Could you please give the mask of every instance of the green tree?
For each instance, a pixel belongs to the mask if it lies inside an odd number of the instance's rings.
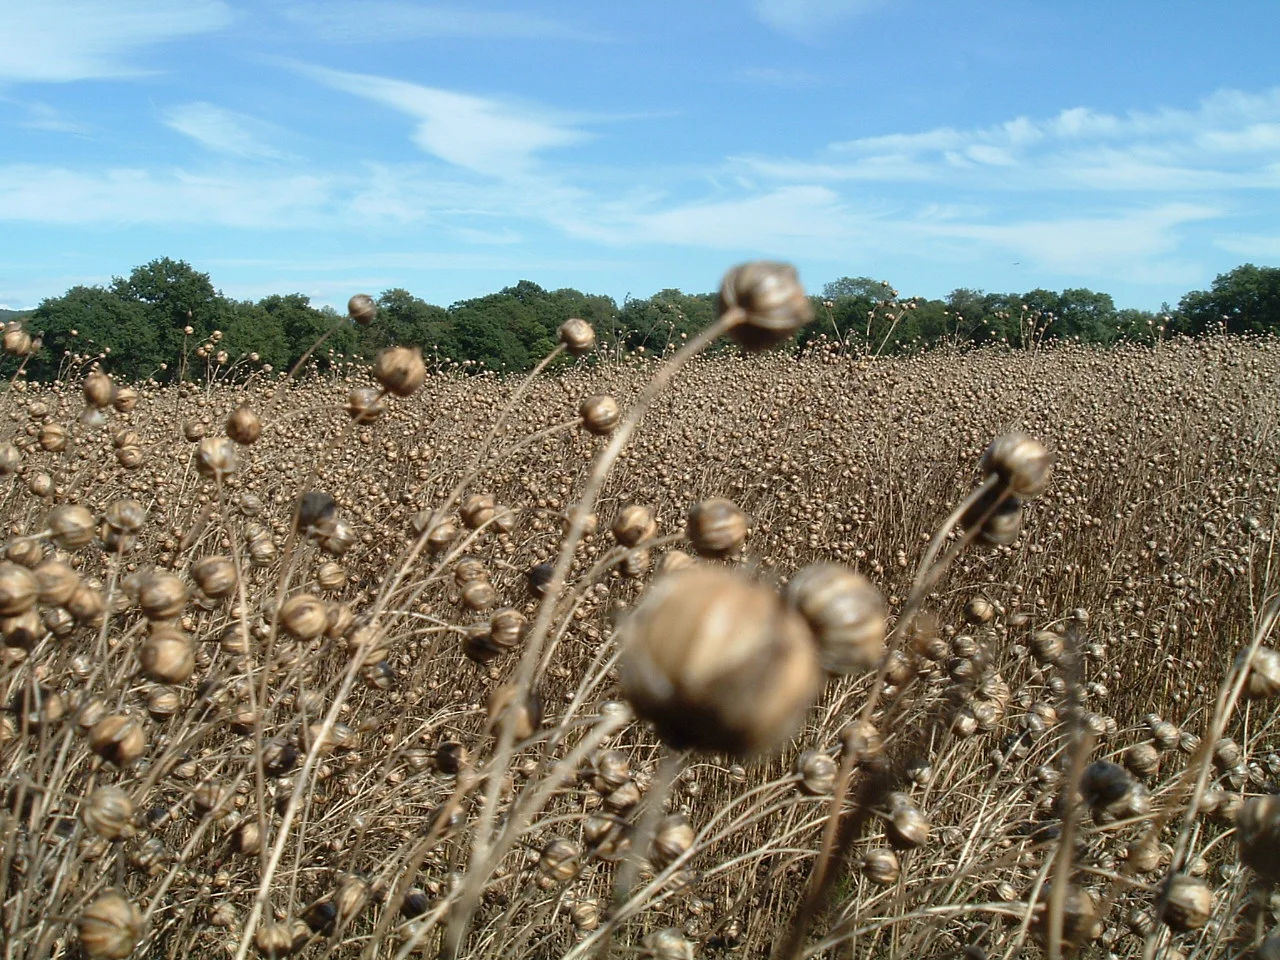
[[[141,305],[148,321],[154,329],[158,344],[172,370],[176,370],[185,350],[191,345],[183,329],[190,327],[197,342],[225,323],[228,303],[213,286],[208,274],[197,271],[186,262],[163,257],[133,269],[128,278],[115,277],[109,290],[123,300]]]
[[[1274,332],[1280,331],[1280,268],[1260,267],[1247,263],[1225,274],[1218,275],[1209,291],[1191,291],[1180,300],[1176,314],[1176,328],[1180,333],[1203,334],[1222,329],[1229,333],[1242,334]]]
[[[28,329],[43,336],[43,348],[27,367],[33,379],[50,379],[56,376],[67,353],[91,355],[110,350],[105,367],[119,376],[130,380],[154,375],[169,356],[160,345],[155,328],[141,303],[123,298],[113,291],[94,286],[75,286],[60,297],[44,299],[27,322]]]

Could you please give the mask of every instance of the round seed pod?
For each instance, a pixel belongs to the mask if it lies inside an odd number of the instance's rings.
[[[512,649],[521,643],[528,629],[527,619],[523,613],[511,607],[504,607],[494,612],[491,617],[489,623],[490,638],[494,644],[506,650]]]
[[[1081,781],[1081,792],[1085,803],[1092,807],[1107,807],[1121,800],[1134,788],[1135,784],[1129,773],[1122,767],[1110,761],[1100,760],[1088,765],[1083,773]]]
[[[911,849],[925,845],[931,832],[930,824],[907,794],[896,792],[890,794],[887,800],[889,815],[887,826],[887,834],[890,841],[895,847]]]
[[[624,691],[638,715],[655,723],[662,738],[677,749],[692,747],[742,755],[769,749],[792,733],[814,699],[821,678],[813,637],[801,617],[782,604],[774,592],[727,570],[695,567],[659,581],[638,604],[623,629],[623,651],[619,667]]]
[[[31,651],[45,634],[45,625],[34,608],[16,616],[0,617],[0,632],[6,646]]]
[[[195,668],[195,654],[193,646],[186,634],[177,627],[169,624],[160,624],[153,627],[150,634],[138,648],[138,656],[141,667],[148,678],[160,683],[177,684],[189,679]]]
[[[296,639],[306,641],[316,639],[324,633],[328,624],[328,609],[324,601],[310,594],[302,593],[289,598],[280,608],[278,616],[280,624],[289,635]]]
[[[342,923],[349,923],[365,909],[371,899],[371,890],[369,882],[357,875],[349,874],[342,878],[333,894],[332,899],[336,909],[338,921]]]
[[[155,573],[144,582],[138,594],[138,603],[149,620],[171,620],[180,616],[189,598],[187,587],[181,579],[171,574]]]
[[[112,502],[104,512],[103,519],[106,524],[120,532],[127,534],[137,534],[146,522],[147,510],[139,501],[130,499],[120,499]]]
[[[577,930],[587,932],[597,929],[599,925],[600,915],[600,907],[597,900],[588,899],[573,902],[569,909],[570,921]]]
[[[1160,761],[1160,752],[1154,744],[1148,742],[1136,744],[1127,749],[1124,755],[1124,766],[1136,776],[1143,777],[1153,776],[1158,772]]]
[[[381,349],[376,356],[372,372],[374,377],[387,392],[403,397],[411,396],[425,381],[426,371],[420,348],[396,346]]]
[[[603,805],[605,809],[611,812],[623,815],[638,805],[642,797],[638,786],[633,780],[628,780],[613,790],[605,794],[603,798]]]
[[[345,406],[348,416],[357,423],[361,424],[373,422],[386,413],[387,408],[383,400],[384,393],[377,388],[369,386],[355,388],[349,392]]]
[[[435,749],[433,756],[433,760],[436,770],[443,774],[450,776],[456,776],[468,763],[468,752],[463,744],[454,740],[446,740],[440,742]]]
[[[623,546],[634,547],[646,540],[652,539],[657,534],[657,524],[649,509],[641,505],[633,504],[622,508],[616,516],[611,526],[611,532],[618,543]]]
[[[579,844],[563,838],[557,838],[550,841],[542,848],[538,863],[539,870],[548,879],[559,882],[566,881],[575,876],[581,864],[582,850]]]
[[[828,754],[818,751],[804,751],[797,756],[795,763],[795,773],[800,779],[800,786],[803,791],[813,796],[828,795],[833,792],[837,769],[835,761]]]
[[[208,815],[216,819],[221,819],[231,812],[234,793],[232,789],[224,784],[213,782],[205,782],[198,785],[192,794],[193,805],[196,811],[202,815]]]
[[[497,603],[498,597],[496,589],[486,580],[475,580],[466,584],[461,593],[461,599],[464,605],[470,609],[479,612],[489,610]]]
[[[435,555],[445,552],[457,537],[459,531],[456,525],[452,521],[446,520],[438,523],[427,532],[426,545],[429,552]]]
[[[525,572],[525,578],[529,591],[536,597],[544,596],[551,582],[555,566],[553,562],[547,561],[532,566]]]
[[[623,559],[619,568],[623,576],[634,579],[642,577],[648,572],[652,564],[652,552],[645,548],[632,548]]]
[[[0,562],[0,616],[10,617],[30,611],[34,606],[39,593],[39,583],[35,575],[25,567],[9,562]]]
[[[85,907],[77,921],[77,933],[84,953],[91,960],[123,960],[131,955],[141,935],[142,929],[142,916],[138,908],[119,891],[110,888]]]
[[[226,423],[226,433],[228,437],[237,443],[247,446],[256,442],[261,435],[263,427],[261,419],[248,405],[242,404],[230,414]]]
[[[65,609],[77,623],[81,624],[98,622],[102,617],[105,611],[105,599],[100,591],[86,584],[80,584],[63,605]]]
[[[1235,818],[1236,836],[1241,861],[1266,881],[1280,881],[1280,795],[1272,794],[1251,798],[1243,803]]]
[[[896,883],[900,875],[900,863],[896,852],[890,848],[881,847],[868,850],[862,857],[861,868],[863,874],[873,883],[883,886],[889,886]]]
[[[95,408],[101,409],[111,406],[116,398],[117,392],[116,386],[112,378],[104,373],[95,371],[87,376],[83,383],[82,389],[86,403]]]
[[[257,855],[262,850],[262,834],[257,818],[250,817],[242,822],[236,829],[233,836],[233,841],[236,851],[247,856]]]
[[[215,555],[197,561],[191,565],[190,572],[196,584],[205,596],[216,599],[227,597],[235,591],[237,584],[236,567],[230,557]]]
[[[1240,763],[1243,755],[1240,747],[1233,739],[1224,737],[1215,744],[1213,755],[1214,762],[1221,768],[1226,769],[1234,767]]]
[[[137,391],[131,387],[123,386],[117,389],[115,398],[113,405],[116,410],[121,413],[131,413],[135,408],[139,398]]]
[[[174,715],[181,706],[181,699],[178,692],[167,686],[156,687],[148,696],[147,710],[156,720],[163,720]]]
[[[66,550],[76,550],[88,545],[93,539],[96,525],[92,514],[83,506],[71,504],[65,504],[54,507],[50,512],[46,524],[50,532],[50,537],[57,546]]]
[[[516,743],[529,739],[541,727],[543,716],[543,704],[540,696],[535,693],[522,696],[512,685],[495,688],[488,701],[488,720],[491,727],[498,729],[505,724],[511,724],[513,738]]]
[[[496,510],[496,506],[493,496],[486,494],[472,494],[463,501],[459,508],[459,515],[464,525],[470,529],[477,529],[494,518]]]
[[[239,469],[239,457],[234,442],[225,437],[206,437],[198,444],[195,460],[197,471],[204,477],[217,480],[237,473]]]
[[[1245,689],[1247,695],[1253,698],[1270,698],[1280,695],[1280,652],[1268,647],[1260,646],[1249,663]],[[1245,666],[1246,650],[1237,656],[1235,665],[1239,668]]]
[[[693,946],[680,930],[672,927],[650,932],[643,938],[641,956],[653,960],[693,960],[694,956]]]
[[[467,626],[460,642],[463,653],[474,662],[481,665],[487,664],[509,652],[506,648],[501,647],[492,641],[490,625],[485,621]]]
[[[317,569],[316,578],[317,583],[322,589],[331,591],[339,589],[345,585],[347,580],[347,573],[344,567],[334,561],[326,561]]]
[[[1059,663],[1065,652],[1065,641],[1062,635],[1050,630],[1038,630],[1032,635],[1029,646],[1031,652],[1036,661],[1042,665]]]
[[[146,736],[141,726],[131,717],[121,714],[111,714],[98,721],[89,732],[89,745],[95,753],[121,767],[129,766],[141,756],[146,748]]]
[[[182,431],[185,439],[190,442],[197,442],[206,436],[206,426],[204,422],[196,419],[188,419],[182,423]]]
[[[80,584],[80,580],[75,570],[65,563],[55,560],[46,560],[33,570],[37,585],[39,603],[51,606],[60,606],[67,602]]]
[[[39,429],[38,440],[39,444],[45,451],[57,453],[65,451],[68,444],[69,433],[63,425],[56,423],[46,423]]]
[[[24,356],[32,352],[32,338],[19,324],[11,323],[4,327],[3,337],[0,341],[3,345],[4,350],[12,356]]]
[[[1162,862],[1162,852],[1160,847],[1153,836],[1146,836],[1129,844],[1126,850],[1125,860],[1133,871],[1140,873],[1153,873],[1159,870]]]
[[[1092,893],[1073,884],[1068,884],[1063,906],[1062,923],[1062,939],[1064,947],[1073,952],[1101,936],[1104,927],[1098,916],[1098,906]],[[1035,907],[1035,917],[1031,932],[1042,945],[1047,942],[1049,929],[1048,885],[1044,886],[1040,900]]]
[[[610,792],[631,781],[632,772],[628,755],[620,750],[609,750],[598,753],[593,760],[591,768],[592,784],[595,789],[602,793]]]
[[[318,530],[320,535],[317,539],[317,543],[324,552],[336,557],[340,557],[344,555],[353,547],[357,540],[356,532],[349,522],[343,519],[338,519]]]
[[[559,341],[564,344],[570,354],[576,357],[584,355],[594,348],[596,340],[594,330],[588,322],[579,318],[571,318],[563,322],[558,330]]]
[[[599,394],[585,398],[579,405],[579,415],[582,421],[582,427],[589,433],[600,436],[610,434],[620,420],[620,410],[616,401],[611,395]]]
[[[881,595],[865,577],[840,565],[832,563],[816,563],[804,567],[792,577],[785,590],[786,600],[804,617],[817,640],[823,667],[831,673],[844,674],[868,670],[878,665],[883,657],[887,610]]]
[[[50,497],[54,491],[54,483],[52,478],[47,472],[39,471],[29,475],[27,480],[28,490],[34,495],[41,498]]]
[[[360,326],[369,326],[377,316],[377,304],[371,296],[361,293],[352,296],[348,302],[348,316]]]
[[[1152,742],[1159,750],[1171,750],[1178,747],[1182,733],[1177,726],[1167,721],[1158,721],[1150,727]]]
[[[1170,878],[1164,890],[1164,900],[1161,918],[1171,929],[1181,932],[1199,929],[1207,923],[1213,912],[1214,903],[1212,890],[1205,881],[1183,874],[1177,874]]]
[[[974,597],[966,603],[963,614],[966,621],[976,626],[989,623],[995,615],[995,605],[985,597]]]
[[[483,561],[474,557],[460,557],[454,565],[454,576],[455,582],[460,589],[473,582],[480,581],[488,582],[489,576],[488,571]]]
[[[656,572],[660,575],[667,575],[686,569],[695,563],[694,558],[681,550],[673,549],[664,553],[658,562]]]
[[[664,869],[686,853],[692,848],[697,835],[687,817],[679,812],[665,816],[656,829],[651,850],[651,858],[657,869]]]
[[[981,458],[980,469],[984,475],[996,475],[1002,484],[1020,498],[1036,497],[1046,489],[1051,475],[1054,459],[1047,449],[1037,440],[1024,433],[1012,432],[993,439]]]
[[[307,924],[297,921],[302,924],[300,929],[294,923],[270,920],[262,923],[254,934],[254,945],[265,958],[280,958],[290,956],[310,938]]]
[[[7,559],[29,569],[33,569],[41,564],[45,559],[45,548],[39,540],[31,539],[19,539],[13,541],[6,547],[4,552]]]
[[[10,475],[14,473],[20,468],[22,461],[22,454],[14,444],[7,442],[0,444],[0,475]]]
[[[705,557],[722,558],[732,554],[742,546],[749,532],[749,522],[746,514],[732,501],[722,498],[713,498],[696,503],[689,511],[686,528],[686,535],[699,554]]]
[[[105,786],[97,789],[89,796],[81,811],[81,817],[86,827],[96,835],[111,842],[129,839],[135,833],[133,825],[134,807],[132,799],[125,791],[113,786]]]
[[[115,455],[118,462],[125,469],[135,469],[141,465],[145,457],[143,450],[137,446],[125,446],[116,450]]]
[[[730,330],[729,335],[746,350],[753,351],[767,349],[788,339],[813,319],[812,305],[801,286],[795,268],[789,264],[766,261],[754,261],[734,267],[723,277],[716,305],[717,317],[723,317],[732,310],[740,314],[740,322]]]

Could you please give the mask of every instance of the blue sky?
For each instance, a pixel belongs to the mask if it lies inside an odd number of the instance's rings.
[[[187,259],[235,298],[299,291],[324,304],[399,285],[442,305],[526,279],[615,296],[646,296],[664,287],[709,291],[729,264],[761,256],[794,260],[811,291],[844,274],[890,280],[904,294],[940,296],[959,285],[999,291],[1083,286],[1112,293],[1120,305],[1156,308],[1241,263],[1280,264],[1280,5],[1274,0],[1183,2],[1176,0],[635,0],[631,3],[338,0],[0,0],[0,304],[26,308],[77,283],[103,283],[158,255]]]

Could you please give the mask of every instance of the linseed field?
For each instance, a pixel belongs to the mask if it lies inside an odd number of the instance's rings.
[[[83,363],[53,385],[16,383],[0,397],[0,513],[7,538],[0,573],[0,797],[0,956],[55,957],[809,957],[1280,957],[1271,881],[1280,878],[1276,634],[1280,341],[1222,338],[1097,349],[1068,345],[875,359],[818,342],[800,356],[736,352],[598,361],[582,328],[568,324],[562,357],[530,379],[424,372],[414,350],[390,351],[373,368],[279,378],[209,375],[181,386],[120,385]],[[738,340],[754,347],[785,334],[744,301]]]

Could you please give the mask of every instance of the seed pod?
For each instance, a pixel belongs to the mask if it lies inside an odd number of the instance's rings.
[[[1177,726],[1167,721],[1158,721],[1150,727],[1152,743],[1160,750],[1171,750],[1178,746],[1182,734]]]
[[[494,612],[489,620],[490,636],[493,643],[504,650],[513,649],[521,643],[528,629],[527,619],[523,613],[511,607],[504,607]]]
[[[197,442],[205,437],[206,433],[206,426],[204,422],[194,418],[183,421],[182,430],[185,439],[190,442]]]
[[[791,734],[811,704],[821,678],[813,638],[802,618],[780,602],[775,592],[724,569],[694,568],[665,578],[648,591],[624,626],[620,670],[624,692],[639,715],[655,723],[661,736],[675,748],[693,747],[741,755],[770,749]]]
[[[190,572],[198,587],[205,596],[216,599],[228,596],[235,591],[237,583],[236,568],[230,557],[215,555],[197,561],[191,565]]]
[[[696,503],[689,512],[686,528],[686,535],[699,554],[705,557],[720,558],[730,555],[742,546],[749,532],[748,516],[732,501],[722,498],[713,498]]]
[[[642,797],[638,786],[633,780],[628,780],[616,788],[606,793],[603,798],[603,805],[606,810],[620,815],[624,815],[638,805]]]
[[[5,646],[31,651],[45,634],[45,626],[34,608],[16,616],[0,617],[0,633],[3,637]]]
[[[125,469],[135,469],[142,464],[145,455],[141,447],[135,446],[126,446],[117,449],[115,455],[118,462]]]
[[[1153,873],[1160,869],[1162,858],[1162,851],[1154,836],[1148,835],[1129,844],[1126,850],[1126,861],[1132,870],[1139,873]]]
[[[644,576],[649,570],[652,564],[652,552],[644,547],[633,548],[625,555],[619,568],[621,573],[627,578],[636,579]]]
[[[372,372],[373,376],[386,391],[401,397],[411,396],[422,384],[427,376],[420,348],[396,346],[380,350],[376,356]]]
[[[39,593],[39,583],[35,575],[25,567],[9,562],[0,562],[0,616],[13,616],[27,612],[33,608]]]
[[[723,278],[717,300],[716,311],[719,318],[733,311],[740,314],[740,320],[728,334],[749,352],[767,349],[788,339],[813,318],[812,305],[803,290],[794,267],[789,264],[766,261],[754,261],[734,267]]]
[[[634,547],[656,535],[657,525],[649,509],[641,505],[633,504],[622,508],[616,516],[611,526],[611,532],[621,546]]]
[[[85,907],[77,921],[77,932],[83,949],[89,960],[121,960],[130,956],[142,933],[142,915],[136,906],[117,890],[109,889]]]
[[[641,956],[653,960],[693,960],[694,956],[693,946],[679,929],[672,927],[651,931],[643,938]]]
[[[1151,743],[1138,743],[1127,749],[1124,755],[1124,766],[1135,775],[1141,777],[1147,777],[1154,776],[1159,769],[1160,753],[1156,746]]]
[[[1134,781],[1128,772],[1122,767],[1112,762],[1102,760],[1091,763],[1087,766],[1082,776],[1080,788],[1083,799],[1090,807],[1100,808],[1109,806],[1123,799],[1134,787]]]
[[[883,886],[888,886],[896,883],[900,875],[900,863],[896,852],[890,848],[881,847],[868,850],[863,856],[861,868],[863,873],[871,882]]]
[[[0,444],[0,475],[10,475],[14,473],[20,468],[22,461],[22,453],[13,443],[5,442]]]
[[[348,302],[348,316],[360,326],[369,326],[377,316],[377,305],[371,296],[361,293],[352,296]]]
[[[147,710],[156,720],[163,720],[174,715],[181,706],[181,699],[178,692],[167,686],[161,686],[152,690],[147,699]]]
[[[134,814],[134,805],[129,795],[119,788],[112,786],[104,786],[95,790],[86,801],[81,811],[81,817],[86,827],[96,835],[113,842],[128,839],[134,835],[134,828],[132,822]]]
[[[102,409],[112,405],[117,395],[116,386],[112,378],[104,373],[95,371],[87,376],[83,383],[83,392],[86,403],[95,408]]]
[[[177,684],[189,679],[195,668],[195,654],[192,643],[180,628],[167,624],[158,624],[152,627],[150,634],[138,649],[139,664],[148,678],[160,683]]]
[[[263,427],[260,417],[246,404],[241,404],[230,414],[226,423],[226,433],[228,437],[237,443],[247,446],[256,442],[261,435]]]
[[[492,639],[490,623],[486,622],[479,622],[468,625],[465,629],[460,642],[463,653],[474,662],[481,665],[487,664],[506,654],[510,651],[494,643]]]
[[[278,616],[280,624],[288,634],[296,639],[306,641],[316,639],[324,633],[328,624],[328,610],[325,602],[310,594],[304,593],[289,598],[280,608]]]
[[[195,463],[198,472],[204,477],[217,480],[235,474],[239,469],[239,456],[234,443],[227,437],[206,437],[200,441],[196,452]]]
[[[25,356],[32,352],[32,338],[18,323],[14,322],[5,326],[2,339],[0,339],[4,350],[12,356]]]
[[[371,889],[368,881],[354,874],[348,874],[342,878],[334,892],[332,897],[337,913],[338,922],[348,924],[363,911],[370,901]]]
[[[800,779],[800,786],[803,791],[813,796],[828,795],[833,792],[837,768],[835,761],[828,754],[818,751],[804,751],[797,756],[794,769],[796,774]]]
[[[124,386],[117,388],[113,407],[120,413],[131,413],[135,408],[139,398],[137,391],[131,387]]]
[[[506,724],[511,724],[513,741],[518,742],[530,739],[542,724],[543,708],[541,697],[535,693],[521,696],[513,686],[508,685],[494,688],[488,702],[488,722],[492,728],[499,729]]]
[[[886,625],[886,609],[879,592],[861,575],[835,563],[815,563],[804,567],[792,577],[785,591],[786,600],[805,618],[817,641],[823,666],[831,673],[844,674],[868,670],[878,665],[883,657]]]
[[[930,824],[907,794],[896,792],[890,794],[886,801],[890,813],[887,828],[887,834],[891,843],[896,847],[910,849],[925,845],[931,832]]]
[[[461,593],[461,601],[471,610],[479,612],[491,609],[497,602],[498,598],[496,590],[487,580],[475,580],[466,584]]]
[[[454,740],[444,740],[439,743],[434,752],[433,759],[435,767],[440,773],[450,776],[456,776],[466,765],[468,761],[468,752],[462,743]]]
[[[651,858],[657,869],[664,869],[690,850],[696,838],[696,834],[687,817],[680,813],[674,813],[663,818],[656,829],[651,848]]]
[[[215,819],[221,819],[231,812],[234,793],[228,785],[207,781],[198,785],[192,794],[193,806],[198,813],[210,816]]]
[[[108,525],[125,534],[135,534],[139,532],[145,523],[147,512],[146,507],[135,499],[120,499],[112,502],[104,512],[103,519]]]
[[[120,767],[129,766],[141,756],[146,748],[146,736],[141,726],[131,717],[121,714],[111,714],[95,723],[89,733],[89,743],[92,750],[100,756]]]
[[[100,591],[86,584],[79,584],[64,604],[65,609],[77,623],[86,624],[100,621],[105,611],[105,599]]]
[[[34,495],[41,498],[50,497],[54,491],[54,483],[52,478],[47,472],[39,471],[28,474],[27,483],[28,490]]]
[[[966,621],[971,624],[978,625],[989,623],[995,615],[995,605],[985,597],[974,597],[966,603],[963,614]]]
[[[628,755],[620,750],[610,750],[601,752],[595,756],[591,767],[592,785],[599,792],[608,793],[631,781],[631,768]]]
[[[569,880],[576,874],[580,866],[582,857],[582,849],[577,843],[563,838],[558,838],[550,841],[543,847],[539,857],[538,866],[541,873],[548,878],[557,882]]]
[[[354,388],[348,395],[345,407],[348,416],[358,424],[371,423],[387,412],[387,408],[383,400],[384,393],[375,387],[367,386]]]
[[[1272,794],[1251,798],[1243,803],[1235,818],[1235,824],[1241,862],[1252,869],[1263,879],[1271,882],[1280,881],[1280,794]]]
[[[1046,489],[1052,470],[1054,458],[1039,441],[1023,433],[1011,432],[994,439],[983,454],[980,464],[980,471],[985,475],[996,475],[1002,484],[1020,498],[1036,497]]]
[[[50,537],[57,546],[66,550],[74,550],[84,547],[92,541],[95,530],[95,522],[92,514],[83,506],[71,504],[64,504],[54,507],[50,512],[46,524],[50,531]]]
[[[677,549],[672,549],[663,554],[658,563],[656,571],[658,575],[667,575],[688,568],[696,562],[689,554]]]
[[[1245,690],[1248,696],[1259,699],[1280,696],[1280,652],[1269,647],[1259,646],[1249,664]],[[1246,650],[1236,657],[1236,667],[1241,669],[1245,664]]]
[[[321,564],[316,573],[316,582],[322,589],[331,591],[339,589],[345,585],[347,580],[347,572],[339,563],[329,561]]]
[[[496,509],[494,498],[487,494],[472,494],[463,501],[459,508],[459,514],[464,525],[470,529],[476,529],[493,519]]]
[[[301,922],[301,929],[294,923],[270,920],[263,922],[255,933],[254,943],[259,952],[269,960],[290,956],[309,939],[309,932],[306,924]]]
[[[570,354],[576,357],[584,355],[594,348],[596,339],[594,331],[588,322],[579,318],[571,318],[563,322],[558,330],[559,341],[564,344]]]
[[[1062,635],[1050,630],[1038,630],[1032,635],[1029,646],[1032,654],[1039,664],[1055,664],[1060,662],[1065,652],[1065,642]]]
[[[600,907],[598,901],[591,899],[574,901],[569,909],[570,921],[577,930],[587,932],[597,929],[599,925],[600,915]]]
[[[257,818],[251,817],[242,822],[235,830],[233,842],[238,853],[249,856],[256,855],[262,850],[262,834]]]
[[[1212,915],[1214,906],[1212,890],[1205,881],[1183,874],[1178,874],[1170,878],[1164,890],[1164,900],[1161,918],[1172,930],[1181,932],[1198,929],[1204,926]]]
[[[1091,891],[1068,882],[1063,902],[1062,919],[1062,942],[1065,949],[1075,952],[1089,942],[1098,938],[1103,933],[1103,926],[1098,917],[1098,906]],[[1043,946],[1048,940],[1050,912],[1047,903],[1049,892],[1047,883],[1042,891],[1041,899],[1034,908],[1035,916],[1032,928],[1033,935]]]
[[[148,578],[143,584],[138,595],[138,603],[149,620],[172,620],[181,615],[189,597],[187,588],[181,579],[171,574],[157,573]]]
[[[46,423],[39,429],[38,442],[43,450],[58,453],[65,451],[68,444],[68,430],[59,423]]]
[[[616,426],[620,419],[620,410],[616,401],[611,395],[599,394],[585,398],[579,405],[579,413],[583,428],[592,434],[601,436],[609,434]]]
[[[458,527],[451,521],[445,520],[438,523],[427,533],[426,544],[428,551],[434,555],[445,552],[458,535]]]
[[[1242,751],[1238,744],[1230,738],[1223,737],[1215,745],[1213,755],[1214,762],[1221,768],[1226,769],[1234,767],[1240,763],[1242,758]]]

